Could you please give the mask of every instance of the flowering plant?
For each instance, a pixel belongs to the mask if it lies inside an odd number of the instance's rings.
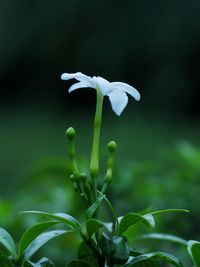
[[[4,229],[0,227],[0,243],[3,248],[0,252],[0,266],[4,267],[40,267],[55,266],[53,262],[45,257],[36,262],[32,262],[32,256],[47,242],[57,236],[73,232],[78,234],[81,240],[78,249],[78,254],[77,258],[67,263],[67,267],[108,267],[121,266],[132,267],[153,266],[151,267],[163,266],[161,261],[176,267],[183,267],[182,262],[176,257],[168,253],[159,251],[142,251],[134,246],[134,248],[130,246],[126,232],[131,228],[141,224],[148,228],[155,228],[155,217],[161,214],[172,212],[189,212],[184,209],[169,209],[153,211],[148,210],[137,212],[132,212],[119,216],[109,200],[107,191],[113,179],[114,160],[117,146],[115,141],[109,142],[107,147],[108,153],[107,170],[103,178],[100,176],[99,165],[99,159],[100,137],[102,117],[102,111],[104,96],[108,96],[113,110],[119,116],[128,103],[128,98],[127,94],[131,95],[135,100],[140,100],[140,94],[136,89],[126,83],[118,82],[110,82],[100,77],[90,77],[79,72],[73,74],[65,73],[60,77],[64,80],[75,79],[79,82],[70,87],[69,93],[77,89],[90,87],[95,89],[97,97],[94,124],[94,132],[91,156],[90,167],[87,173],[80,171],[77,160],[75,142],[76,130],[72,127],[68,128],[66,133],[69,143],[69,155],[71,170],[71,174],[70,178],[75,191],[76,191],[85,204],[85,221],[83,224],[71,215],[62,212],[56,213],[51,213],[40,211],[27,211],[23,213],[36,214],[40,216],[40,220],[26,231],[23,235],[19,243],[17,248],[10,234]],[[200,266],[200,242],[194,241],[186,241],[175,236],[157,233],[152,233],[147,235],[143,235],[138,238],[142,239],[146,238],[159,240],[162,239],[178,243],[186,247],[195,267]],[[104,202],[107,206],[112,216],[112,221],[103,221],[99,215],[99,210]],[[57,225],[61,225],[60,229],[49,229]]]

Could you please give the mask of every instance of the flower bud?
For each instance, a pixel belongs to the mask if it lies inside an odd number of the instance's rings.
[[[66,132],[66,134],[69,140],[73,140],[76,134],[76,132],[74,128],[73,127],[69,127]]]
[[[109,142],[107,147],[108,147],[109,152],[112,153],[116,151],[116,149],[117,145],[115,141],[110,141],[112,142]]]
[[[112,180],[113,172],[114,161],[114,157],[116,149],[117,146],[115,141],[110,141],[112,142],[109,142],[107,146],[108,148],[109,153],[107,165],[107,169],[106,176],[105,175],[104,181],[105,183],[110,184]]]

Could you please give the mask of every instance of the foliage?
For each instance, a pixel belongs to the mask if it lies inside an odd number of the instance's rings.
[[[147,162],[135,163],[122,173],[123,166],[118,165],[116,168],[122,167],[115,171],[116,182],[119,186],[115,188],[117,193],[123,196],[111,193],[119,210],[121,206],[126,204],[126,208],[130,210],[129,203],[134,203],[136,210],[148,204],[155,206],[154,197],[156,192],[157,201],[162,209],[165,205],[165,201],[170,203],[174,206],[178,206],[177,203],[183,203],[187,208],[192,209],[192,215],[184,217],[184,223],[179,224],[179,220],[173,219],[173,232],[187,234],[186,230],[190,228],[189,232],[197,235],[198,231],[191,230],[195,228],[195,223],[198,219],[198,207],[192,204],[198,196],[195,196],[190,189],[184,192],[178,190],[181,186],[181,177],[185,176],[185,180],[189,182],[187,188],[195,188],[198,181],[197,177],[198,173],[198,160],[199,150],[188,143],[184,142],[176,146],[176,149],[163,153],[159,161],[153,162]],[[51,210],[55,210],[59,208],[54,200],[48,197],[57,191],[61,193],[69,190],[62,181],[65,178],[67,166],[64,159],[48,159],[39,163],[39,165],[33,172],[27,183],[21,188],[22,192],[17,196],[14,202],[15,206],[13,211],[10,204],[2,201],[1,224],[4,219],[7,224],[7,228],[11,229],[11,232],[15,233],[17,229],[22,229],[34,222],[31,217],[16,218],[15,214],[17,209],[23,206],[20,199],[24,198],[24,192],[30,192],[23,202],[26,200],[27,207],[31,205],[36,208],[39,205],[41,209],[48,208],[44,201],[46,199],[51,206]],[[144,240],[161,240],[172,241],[182,247],[186,247],[187,242],[184,239],[165,234],[158,233],[142,234],[140,237],[140,244]],[[98,230],[104,228],[107,232],[112,226],[107,223],[94,219],[89,219],[85,225],[89,237],[94,237],[93,233]],[[69,206],[70,202],[64,198],[65,194],[60,194],[64,197],[59,201],[68,203],[68,209],[74,213],[78,213],[80,202],[74,198],[73,206]],[[38,194],[31,194],[30,188],[38,187],[38,183],[43,187],[43,191],[44,200],[38,202]],[[159,220],[158,227],[160,231],[165,231],[170,225],[170,216],[165,216],[165,220]],[[63,246],[63,242],[57,242],[54,251],[58,250],[57,254],[59,255],[57,260],[64,255],[66,248],[69,252],[69,247]],[[176,193],[173,198],[169,197],[168,184],[172,179],[175,183]],[[126,189],[124,185],[128,188],[132,187],[128,183],[134,183],[134,194],[126,193],[126,197],[130,199],[125,204],[123,194]],[[131,231],[126,233],[125,236],[129,235],[130,242],[133,243],[133,239],[139,240],[137,232],[134,239]],[[90,217],[93,212],[94,206],[87,210]],[[141,175],[143,180],[142,188],[143,192],[140,191],[141,184],[139,183]],[[103,208],[105,201],[103,197],[99,197],[99,202],[103,201],[102,206]],[[44,248],[42,252],[50,255],[49,251]],[[48,181],[48,191],[45,193],[46,184]],[[150,182],[154,182],[154,188],[150,187]],[[124,177],[123,184],[119,176]],[[70,190],[66,193],[73,196]],[[166,178],[160,181],[160,176]],[[5,261],[5,256],[0,258]],[[69,240],[72,247],[74,246],[71,241]],[[58,178],[59,184],[55,183]],[[13,214],[11,219],[9,213]],[[157,174],[157,181],[154,180]],[[176,218],[175,213],[172,217]],[[120,197],[120,203],[117,202]],[[136,199],[140,196],[139,201]],[[73,238],[77,239],[73,234]],[[173,246],[172,250],[176,249]],[[77,204],[74,203],[75,199]],[[115,187],[115,183],[112,185]],[[13,236],[16,238],[16,234]],[[104,207],[103,212],[105,213]]]
[[[44,266],[54,266],[51,261],[45,258],[41,259],[36,263],[30,262],[30,258],[46,243],[57,236],[67,233],[67,230],[52,230],[43,232],[52,226],[59,223],[58,221],[44,221],[46,222],[41,222],[34,225],[26,231],[23,235],[20,240],[18,250],[16,247],[13,239],[7,231],[0,227],[0,243],[5,249],[5,253],[1,252],[0,263],[2,264],[6,263],[8,267],[15,266],[39,266],[37,267]],[[10,256],[6,256],[8,252]]]
[[[162,209],[169,205],[177,208],[184,207],[192,212],[189,217],[188,215],[181,224],[179,222],[179,217],[175,215],[172,223],[170,216],[159,222],[159,230],[164,231],[168,228],[172,228],[173,233],[189,238],[188,233],[192,234],[196,238],[200,238],[200,232],[197,226],[200,223],[199,218],[199,209],[197,204],[200,200],[199,190],[200,182],[199,178],[200,174],[199,168],[200,162],[200,150],[188,142],[183,141],[176,144],[175,148],[164,148],[154,159],[146,161],[136,162],[131,161],[128,168],[124,172],[124,164],[115,172],[116,182],[112,186],[116,189],[111,193],[120,213],[125,205],[129,210],[132,206],[132,202],[138,210],[143,209],[147,206]],[[121,190],[117,190],[119,186]]]

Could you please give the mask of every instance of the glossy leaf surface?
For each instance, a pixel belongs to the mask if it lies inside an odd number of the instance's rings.
[[[191,240],[188,243],[188,247],[187,249],[195,265],[195,267],[199,267],[200,265],[200,242],[195,241]]]
[[[16,256],[16,249],[15,244],[11,236],[5,229],[1,228],[0,229],[0,242],[15,258]]]
[[[105,226],[104,223],[103,223],[100,221],[96,219],[91,219],[86,222],[86,227],[89,239],[90,238],[91,238],[92,235],[101,228]]]
[[[174,266],[179,267],[183,267],[183,265],[180,261],[179,259],[174,256],[167,253],[161,252],[153,252],[151,253],[143,254],[134,258],[127,264],[124,266],[133,267],[131,266],[136,266],[136,263],[141,263],[149,260],[156,259],[161,260],[165,262],[171,263]]]
[[[186,246],[187,246],[187,241],[183,239],[176,236],[167,234],[159,233],[149,233],[151,234],[147,234],[139,236],[139,239],[151,239],[160,240],[169,241],[179,244]]]
[[[37,211],[26,211],[22,213],[28,213],[40,215],[45,217],[53,219],[66,224],[70,227],[78,231],[78,232],[82,232],[81,230],[81,226],[78,220],[71,216],[71,215],[64,213],[55,213],[53,214],[45,212]]]
[[[66,233],[70,231],[58,230],[53,230],[41,234],[35,239],[31,242],[29,246],[26,248],[24,258],[27,260],[31,258],[35,252],[39,251],[37,250],[39,249],[50,240],[58,236]]]
[[[25,232],[22,237],[19,244],[19,255],[22,255],[24,252],[26,248],[36,237],[49,228],[54,225],[60,223],[57,221],[44,221],[46,222],[41,222],[34,225]]]

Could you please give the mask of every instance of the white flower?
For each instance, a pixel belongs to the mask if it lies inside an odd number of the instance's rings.
[[[125,83],[121,82],[109,82],[103,78],[98,76],[98,77],[95,76],[91,77],[83,74],[80,72],[76,72],[78,73],[74,73],[70,74],[68,73],[64,73],[61,75],[61,79],[64,80],[75,79],[79,81],[73,85],[69,88],[69,93],[77,89],[89,87],[92,88],[99,90],[98,89],[103,93],[101,94],[108,96],[111,103],[112,108],[115,113],[119,116],[126,106],[128,102],[128,98],[127,93],[132,96],[135,100],[139,101],[140,99],[140,94],[136,89],[129,85]]]

